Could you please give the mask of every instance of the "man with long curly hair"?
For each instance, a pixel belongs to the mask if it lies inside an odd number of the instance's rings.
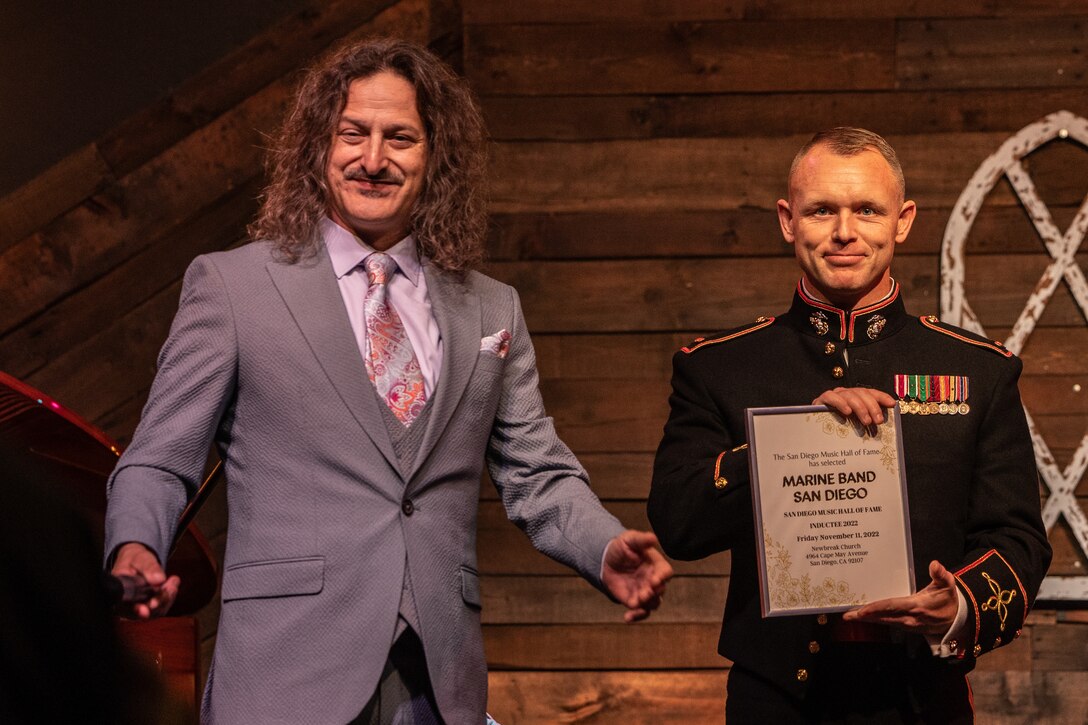
[[[270,154],[263,207],[251,230],[254,242],[234,251],[205,255],[192,262],[142,421],[110,481],[106,547],[114,573],[143,577],[155,588],[153,597],[132,607],[132,616],[145,618],[166,613],[180,584],[162,569],[179,514],[197,486],[209,442],[215,441],[226,468],[229,517],[219,631],[201,712],[206,722],[377,723],[483,723],[487,683],[480,622],[481,595],[476,562],[477,501],[484,460],[510,517],[541,551],[573,568],[627,608],[626,621],[642,620],[656,607],[671,569],[656,548],[654,535],[625,529],[594,497],[581,466],[558,437],[542,405],[533,351],[514,289],[471,270],[481,259],[485,222],[485,129],[467,85],[428,51],[400,40],[374,40],[341,48],[308,73]]]

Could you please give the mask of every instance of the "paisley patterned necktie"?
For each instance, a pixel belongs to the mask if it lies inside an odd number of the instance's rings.
[[[368,375],[379,395],[398,419],[408,428],[423,409],[426,399],[422,372],[399,315],[388,301],[388,282],[397,269],[396,262],[386,254],[374,253],[365,259],[364,266],[370,284],[364,299],[364,312],[369,354],[365,361]]]

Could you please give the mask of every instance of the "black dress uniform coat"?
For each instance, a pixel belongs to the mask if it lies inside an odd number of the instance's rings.
[[[799,283],[791,309],[779,318],[761,318],[751,325],[697,341],[675,354],[671,411],[657,455],[648,507],[650,522],[668,556],[689,561],[730,549],[733,563],[718,652],[794,696],[803,699],[810,676],[820,668],[820,650],[831,634],[827,616],[761,617],[747,451],[737,448],[746,443],[745,408],[805,404],[834,387],[870,387],[895,395],[895,375],[966,375],[969,385],[966,414],[903,414],[902,427],[917,588],[928,585],[928,563],[935,558],[953,573],[968,605],[967,641],[956,642],[955,656],[942,662],[930,656],[920,635],[914,647],[925,652],[925,666],[965,674],[979,655],[1016,639],[1052,555],[1040,517],[1039,490],[1033,451],[1017,387],[1021,361],[998,344],[927,317],[909,316],[894,282],[890,294],[878,303],[848,313],[812,298]]]

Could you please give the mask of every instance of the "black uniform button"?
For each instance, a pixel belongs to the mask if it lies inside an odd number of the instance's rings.
[[[810,641],[808,645],[808,649],[811,654],[816,654],[820,651],[820,647],[819,642],[815,641]]]
[[[809,675],[807,669],[802,668],[798,670],[796,676],[797,681],[802,682],[807,682]]]
[[[402,503],[402,512],[407,516],[411,516],[414,512],[414,505],[410,499],[406,500]]]
[[[830,355],[835,353],[837,349],[835,344],[830,341],[825,344],[824,351],[825,355]]]
[[[843,367],[839,366],[835,366],[832,370],[832,376],[836,379],[840,379],[844,377],[845,373]]]
[[[823,614],[817,615],[817,623],[820,625],[826,625],[828,621],[827,615]]]

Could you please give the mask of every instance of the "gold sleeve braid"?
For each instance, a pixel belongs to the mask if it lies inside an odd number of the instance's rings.
[[[746,443],[739,446],[735,447],[729,451],[722,451],[718,456],[715,462],[713,482],[716,488],[720,490],[726,488],[729,482],[725,477],[720,475],[721,461],[727,454],[739,452],[748,448],[748,444]]]
[[[977,560],[955,573],[955,577],[962,587],[974,615],[974,641],[971,651],[975,657],[1009,643],[1019,636],[1029,610],[1029,603],[1021,580],[1005,559],[996,550],[992,549]]]

